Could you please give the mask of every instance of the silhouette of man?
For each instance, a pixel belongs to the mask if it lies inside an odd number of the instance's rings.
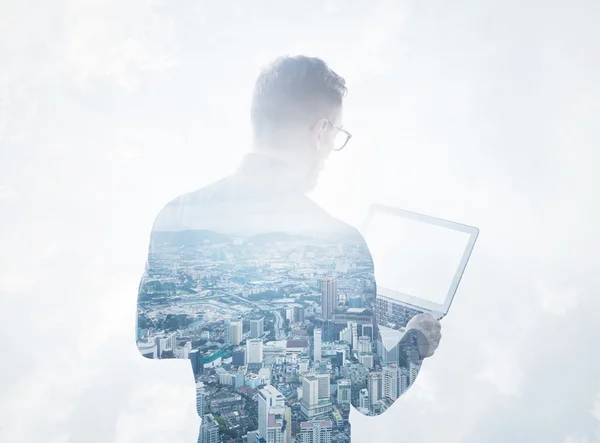
[[[159,213],[152,230],[146,271],[139,287],[137,341],[140,352],[148,358],[187,358],[196,378],[197,410],[202,419],[198,442],[295,443],[350,442],[349,412],[352,405],[363,414],[376,415],[385,411],[413,383],[423,359],[432,356],[441,338],[439,322],[425,314],[412,318],[406,326],[408,332],[399,344],[385,345],[379,335],[373,262],[365,241],[357,230],[329,215],[305,194],[315,186],[319,174],[331,153],[345,148],[351,137],[342,124],[342,101],[347,91],[345,81],[317,57],[280,57],[258,75],[252,102],[253,152],[246,155],[236,173],[213,184],[174,199]]]

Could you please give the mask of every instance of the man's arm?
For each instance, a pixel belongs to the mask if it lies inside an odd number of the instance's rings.
[[[367,376],[367,392],[371,386],[369,394],[370,406],[368,410],[360,408],[360,404],[353,404],[360,412],[366,415],[378,415],[382,413],[402,395],[414,382],[420,370],[423,360],[432,356],[437,348],[441,337],[441,324],[429,314],[419,314],[411,319],[406,326],[406,331],[397,345],[398,362],[392,363],[381,362],[381,368],[370,369],[369,374],[376,373]],[[364,251],[371,264],[371,275],[372,287],[370,291],[375,294],[374,304],[377,304],[377,287],[375,279],[373,260],[367,245],[362,235],[358,234]],[[379,324],[381,323],[377,317],[377,309],[372,305],[374,323]],[[382,337],[379,328],[377,328],[377,335],[373,338],[378,342],[382,342]],[[395,382],[396,388],[388,388]],[[381,376],[381,384],[377,381]],[[384,392],[384,384],[388,385]],[[382,404],[376,404],[382,399]],[[368,378],[372,378],[371,383]]]

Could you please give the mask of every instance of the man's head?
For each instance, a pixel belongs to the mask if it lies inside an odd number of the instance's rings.
[[[317,58],[303,56],[279,57],[262,71],[257,78],[252,100],[251,117],[256,149],[271,152],[292,160],[301,173],[306,175],[309,187],[313,186],[324,162],[333,150],[340,150],[351,136],[342,127],[342,102],[347,90],[344,79],[330,69],[325,62]]]

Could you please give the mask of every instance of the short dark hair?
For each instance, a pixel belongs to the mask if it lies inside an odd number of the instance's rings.
[[[343,98],[347,92],[345,80],[328,67],[324,61],[318,58],[300,55],[279,57],[261,71],[256,81],[252,99],[251,114],[251,121],[255,136],[260,137],[264,132],[282,129],[291,124],[311,124],[321,117],[330,117],[331,111],[341,106]]]

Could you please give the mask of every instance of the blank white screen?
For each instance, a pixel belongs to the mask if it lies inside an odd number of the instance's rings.
[[[373,258],[377,285],[435,303],[443,305],[470,238],[470,234],[452,229],[379,211],[374,214],[367,228],[365,238]]]

